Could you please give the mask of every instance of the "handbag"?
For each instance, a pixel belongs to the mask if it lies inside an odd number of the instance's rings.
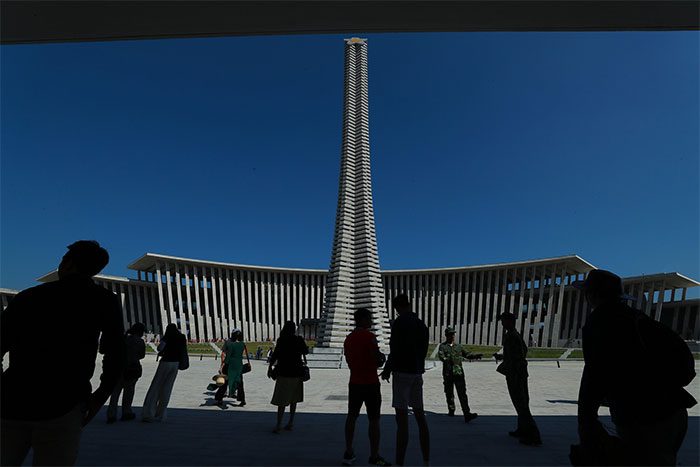
[[[183,348],[180,357],[178,369],[181,370],[187,370],[190,366],[188,353],[187,352],[186,343],[183,343]]]
[[[250,362],[249,353],[248,355],[247,347],[244,346],[244,351],[246,354],[247,359],[247,363],[243,364],[241,374],[245,374],[251,371],[252,369]]]
[[[302,367],[302,382],[306,382],[310,380],[310,371],[307,362],[305,354],[303,357],[304,361],[304,363]]]

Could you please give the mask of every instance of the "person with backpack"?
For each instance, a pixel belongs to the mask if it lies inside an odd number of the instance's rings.
[[[684,341],[668,327],[625,304],[630,298],[624,295],[620,277],[608,271],[592,270],[584,281],[574,281],[573,286],[583,291],[591,310],[583,330],[583,349],[585,365],[580,385],[578,405],[578,420],[581,448],[586,454],[585,464],[613,465],[622,463],[628,465],[676,465],[676,457],[687,432],[688,416],[687,409],[698,403],[684,388],[695,376],[693,356]],[[598,411],[603,402],[607,401],[620,443],[609,435],[598,419]],[[609,446],[617,446],[614,453],[610,452]],[[610,463],[612,454],[617,457]]]

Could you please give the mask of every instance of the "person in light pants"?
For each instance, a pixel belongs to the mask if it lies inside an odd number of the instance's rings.
[[[162,347],[159,353],[161,359],[144,401],[142,412],[142,422],[161,421],[165,419],[167,407],[176,377],[179,369],[187,358],[186,339],[179,331],[176,325],[171,322],[167,327],[161,343]]]

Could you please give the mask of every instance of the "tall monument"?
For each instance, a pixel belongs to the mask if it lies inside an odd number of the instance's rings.
[[[345,337],[354,329],[353,314],[356,308],[366,307],[373,312],[373,330],[381,344],[388,345],[389,323],[380,273],[373,206],[370,164],[367,56],[367,39],[352,38],[345,41],[344,100],[343,129],[338,201],[332,255],[325,295],[324,308],[318,331],[318,345],[322,347],[342,347]]]

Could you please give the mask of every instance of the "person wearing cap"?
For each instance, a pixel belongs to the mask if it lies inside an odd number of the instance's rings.
[[[517,414],[517,427],[515,431],[510,431],[508,435],[519,438],[520,443],[533,446],[538,446],[542,444],[539,430],[529,408],[528,374],[526,357],[528,349],[522,337],[515,327],[515,315],[506,311],[497,317],[502,323],[504,331],[503,338],[503,354],[495,357],[502,360],[496,370],[505,376],[509,395]]]
[[[604,399],[608,404],[612,420],[625,448],[623,453],[630,465],[675,465],[677,453],[686,434],[688,419],[687,409],[697,402],[683,387],[695,376],[694,362],[686,344],[673,332],[627,304],[633,298],[624,295],[620,277],[606,270],[591,270],[584,281],[576,281],[571,285],[583,291],[591,309],[583,329],[584,368],[579,389],[578,406],[579,435],[582,448],[589,452],[602,452],[600,448],[609,435],[598,419],[598,411]],[[684,377],[688,378],[687,383],[678,383],[671,372],[684,357],[690,362]],[[645,331],[656,331],[662,334],[651,334],[660,348],[656,351],[644,342]],[[669,350],[669,359],[658,361],[653,354]],[[662,342],[663,336],[669,336],[671,340]],[[679,354],[673,353],[670,348],[679,349]]]
[[[455,343],[455,330],[451,327],[447,327],[445,330],[446,341],[440,344],[438,352],[438,356],[442,364],[442,371],[444,388],[448,409],[448,416],[454,416],[455,410],[454,389],[457,388],[457,393],[464,416],[465,423],[468,423],[479,415],[470,411],[466,389],[466,385],[462,361],[468,356],[469,352],[467,348],[458,343]]]

